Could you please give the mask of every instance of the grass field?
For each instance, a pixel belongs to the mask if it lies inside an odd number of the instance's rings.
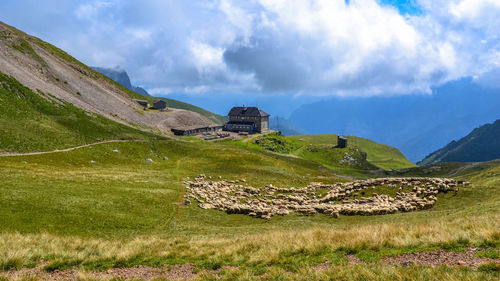
[[[431,210],[371,217],[343,216],[337,219],[321,215],[310,216],[292,215],[264,220],[241,215],[230,215],[214,210],[202,210],[195,205],[181,206],[179,218],[176,207],[182,192],[181,177],[193,177],[201,173],[228,179],[245,179],[254,187],[271,183],[277,186],[304,186],[312,181],[329,182],[342,181],[332,171],[312,161],[273,154],[231,143],[183,142],[166,140],[162,141],[103,144],[67,152],[41,155],[0,158],[0,172],[3,176],[0,194],[0,270],[34,266],[43,260],[48,262],[47,270],[60,269],[76,266],[85,269],[101,269],[142,264],[150,265],[175,264],[190,262],[201,268],[216,268],[231,264],[235,269],[220,271],[223,279],[274,279],[321,280],[328,278],[393,280],[396,275],[401,280],[424,280],[432,275],[451,280],[494,280],[495,270],[468,270],[445,267],[436,268],[420,267],[398,268],[378,265],[376,261],[382,257],[408,252],[442,248],[460,251],[467,245],[498,248],[500,240],[499,220],[500,208],[499,203],[500,165],[491,164],[464,170],[457,178],[471,180],[474,185],[462,189],[456,197],[451,194],[440,195],[436,206]],[[376,263],[346,268],[345,253],[353,253],[364,260]],[[326,261],[339,266],[334,270],[317,272],[311,267]],[[145,158],[153,158],[153,163],[145,162]],[[445,175],[449,169],[443,168],[440,172]]]

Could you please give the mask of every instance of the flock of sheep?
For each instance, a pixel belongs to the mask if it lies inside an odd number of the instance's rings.
[[[244,214],[255,217],[267,219],[274,215],[285,215],[294,212],[311,215],[321,213],[337,218],[339,214],[346,215],[374,215],[389,214],[397,212],[406,212],[431,208],[436,202],[438,193],[457,192],[460,185],[467,185],[467,182],[458,182],[453,179],[443,178],[384,178],[360,180],[351,182],[331,184],[312,183],[305,188],[281,188],[268,185],[262,188],[256,188],[246,185],[245,180],[227,181],[213,181],[204,175],[200,175],[192,181],[185,181],[187,192],[184,203],[189,205],[192,199],[198,201],[200,207],[204,209],[215,209],[230,213]],[[394,196],[374,193],[379,187],[390,191]]]

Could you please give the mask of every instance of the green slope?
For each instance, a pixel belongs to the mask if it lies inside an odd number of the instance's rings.
[[[133,139],[156,138],[155,136],[113,121],[99,115],[86,112],[66,102],[59,100],[47,93],[36,94],[22,85],[15,79],[0,72],[0,151],[18,152],[43,151],[63,148],[110,139]]]
[[[379,168],[368,161],[365,153],[356,147],[339,148],[335,148],[331,145],[309,143],[296,138],[281,136],[274,134],[267,134],[245,142],[241,142],[242,145],[256,149],[271,151],[277,153],[295,157],[315,162],[329,169],[348,176],[363,177],[369,171],[379,170]]]
[[[176,100],[167,98],[160,97],[162,98],[157,98],[166,101],[168,107],[187,110],[195,112],[200,114],[201,115],[206,117],[214,122],[218,124],[224,124],[227,122],[226,117],[216,114],[202,108],[195,106],[191,104]]]
[[[367,161],[376,166],[385,170],[409,168],[410,167],[415,167],[416,165],[412,163],[396,148],[386,145],[377,143],[373,141],[355,136],[347,136],[348,140],[348,147],[358,147],[363,151],[367,153]],[[288,136],[287,138],[303,141],[305,143],[317,145],[327,145],[331,146],[337,144],[337,135],[333,134],[324,134],[320,135],[298,135]]]
[[[444,147],[432,153],[417,164],[421,165],[427,165],[435,163],[448,162],[474,162],[487,161],[500,158],[500,119],[491,124],[487,124],[475,129],[468,135],[457,141],[453,141]]]

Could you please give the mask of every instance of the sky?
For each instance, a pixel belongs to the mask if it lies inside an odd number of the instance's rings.
[[[477,82],[490,87],[500,88],[500,0],[245,0],[241,1],[215,0],[178,1],[164,0],[127,1],[121,0],[1,0],[0,5],[0,20],[62,48],[73,56],[90,66],[119,67],[128,71],[134,84],[145,87],[152,95],[232,95],[342,97],[389,96],[431,92],[431,88],[464,77],[473,77]]]

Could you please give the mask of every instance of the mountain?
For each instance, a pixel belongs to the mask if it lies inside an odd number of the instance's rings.
[[[28,102],[34,101],[37,106],[43,102],[25,98],[32,94],[36,95],[56,106],[56,109],[38,111],[43,115],[51,115],[50,110],[56,110],[58,106],[72,108],[71,111],[77,112],[72,118],[76,120],[74,126],[66,126],[69,120],[62,115],[57,118],[24,112],[20,109],[13,111],[27,119],[26,124],[37,124],[38,118],[54,120],[44,124],[39,124],[39,128],[27,127],[23,129],[35,131],[71,129],[73,133],[84,115],[101,120],[108,119],[114,122],[146,132],[154,132],[160,134],[170,134],[170,129],[175,127],[215,125],[214,121],[196,112],[182,109],[172,109],[168,112],[146,111],[136,103],[133,99],[145,99],[152,102],[152,98],[134,92],[99,73],[72,57],[61,49],[8,25],[0,22],[0,71],[3,81],[2,87],[8,91],[12,87],[21,89],[17,98],[24,99]],[[16,135],[14,130],[6,129],[4,138],[20,140],[20,135]],[[85,130],[80,130],[76,139],[85,140]],[[97,130],[97,122],[90,122],[88,130]],[[0,96],[0,102],[16,98]],[[54,124],[49,128],[43,127],[48,124]],[[106,138],[97,135],[95,139]],[[22,106],[30,108],[29,103]]]
[[[94,70],[110,78],[116,82],[122,85],[128,89],[135,92],[145,96],[150,96],[148,92],[144,89],[141,87],[136,87],[131,84],[130,78],[128,74],[125,70],[118,68],[93,67],[90,67]]]
[[[488,161],[496,159],[500,159],[500,119],[491,124],[486,124],[478,128],[474,129],[471,133],[457,141],[454,140],[444,147],[432,153],[420,162],[417,164],[422,165],[426,165],[444,162],[479,162]]]
[[[410,161],[416,162],[422,159],[431,152],[443,147],[453,139],[457,139],[464,136],[474,128],[500,118],[500,90],[482,86],[470,78],[460,79],[432,89],[432,94],[419,94],[384,97],[352,98],[333,98],[304,105],[292,112],[289,119],[310,134],[340,133],[359,136],[399,148],[406,155]]]
[[[130,78],[128,74],[125,70],[118,68],[91,67],[96,71],[108,77],[117,83],[125,87],[130,90],[140,94],[144,96],[150,96],[148,92],[144,89],[140,87],[136,87],[131,84]],[[181,109],[190,111],[195,112],[209,119],[215,123],[219,124],[223,124],[226,122],[226,118],[220,115],[215,114],[200,107],[195,106],[191,104],[180,101],[174,99],[159,97],[154,98],[166,101],[168,107],[171,108]]]

